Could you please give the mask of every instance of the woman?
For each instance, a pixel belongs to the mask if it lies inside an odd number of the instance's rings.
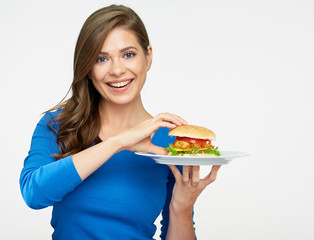
[[[195,201],[204,188],[216,178],[219,167],[215,165],[207,177],[199,179],[199,167],[183,167],[180,173],[177,167],[156,164],[152,159],[137,155],[133,152],[150,152],[158,154],[167,154],[163,147],[173,141],[167,134],[170,129],[188,122],[180,117],[166,112],[153,118],[143,107],[140,92],[146,80],[146,75],[152,63],[152,49],[144,26],[140,18],[130,8],[114,5],[96,11],[86,20],[79,35],[75,51],[74,66],[74,78],[72,84],[72,96],[47,112],[39,122],[34,132],[29,153],[25,160],[20,179],[21,191],[26,202],[30,207],[38,209],[53,205],[53,210],[51,224],[54,228],[53,239],[152,239],[156,229],[153,223],[162,210],[162,219],[161,239],[195,239],[192,215]]]

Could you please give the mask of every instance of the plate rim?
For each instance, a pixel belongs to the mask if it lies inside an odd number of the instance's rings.
[[[162,155],[158,155],[151,153],[142,153],[136,152],[137,155],[151,158],[153,160],[158,164],[171,165],[191,166],[220,165],[225,165],[230,163],[233,159],[243,157],[251,155],[245,152],[229,151],[219,151],[223,154],[224,153],[233,153],[237,155],[235,155],[207,156],[178,156]]]
[[[133,152],[136,154],[141,156],[161,158],[178,158],[185,159],[183,158],[189,159],[187,158],[204,159],[223,159],[238,158],[243,157],[250,156],[250,154],[246,152],[230,151],[221,150],[220,153],[235,153],[239,154],[235,156],[230,155],[210,156],[180,156],[162,155],[158,155],[153,153],[145,152],[147,153],[141,152]]]

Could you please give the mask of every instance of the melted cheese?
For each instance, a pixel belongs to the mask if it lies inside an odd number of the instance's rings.
[[[184,151],[190,151],[193,149],[186,149],[174,148],[175,150],[179,152]],[[197,150],[204,151],[208,148],[201,148]]]

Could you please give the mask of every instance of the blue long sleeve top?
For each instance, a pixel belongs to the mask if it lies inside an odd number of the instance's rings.
[[[155,163],[152,159],[137,155],[133,152],[125,150],[114,155],[104,164],[86,179],[82,181],[75,168],[71,156],[56,161],[52,154],[59,152],[54,133],[48,128],[47,124],[50,119],[61,111],[54,112],[45,114],[36,126],[32,139],[30,149],[20,176],[20,185],[22,196],[29,207],[37,209],[53,206],[51,222],[53,229],[52,239],[72,240],[83,239],[132,239],[143,240],[152,239],[156,230],[154,222],[162,211],[161,232],[161,239],[165,239],[167,233],[169,218],[169,205],[175,180],[168,166]],[[151,143],[164,147],[175,140],[168,135],[168,128],[161,128],[155,132]]]

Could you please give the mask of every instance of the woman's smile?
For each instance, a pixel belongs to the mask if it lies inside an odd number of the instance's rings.
[[[131,80],[121,80],[110,82],[107,83],[108,86],[115,88],[122,88],[130,84],[133,80],[134,79],[129,79]]]
[[[126,91],[130,88],[132,84],[134,79],[130,79],[128,80],[124,80],[108,82],[106,84],[110,90],[111,91],[115,93],[121,93]]]

